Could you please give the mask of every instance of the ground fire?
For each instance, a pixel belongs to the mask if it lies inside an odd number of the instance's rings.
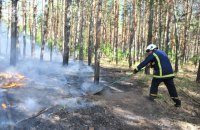
[[[20,74],[16,73],[0,73],[0,88],[6,89],[11,88],[15,88],[24,86],[24,83],[23,82],[26,77]]]
[[[7,105],[4,103],[2,103],[1,106],[3,109],[7,109]]]

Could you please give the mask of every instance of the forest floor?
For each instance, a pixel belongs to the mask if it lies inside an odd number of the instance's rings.
[[[179,130],[200,130],[200,85],[194,82],[195,73],[195,69],[186,69],[188,67],[186,66],[175,79],[175,83],[181,100],[182,100],[182,108],[175,108],[171,99],[170,101],[166,87],[162,84],[159,87],[159,98],[154,102],[148,100],[149,88],[151,81],[151,76],[147,76],[141,73],[134,75],[128,79],[124,81],[119,82],[109,87],[107,87],[101,92],[97,94],[93,95],[89,95],[81,97],[83,99],[88,102],[94,102],[94,105],[82,108],[73,109],[68,109],[67,106],[63,107],[57,106],[47,109],[43,111],[37,115],[24,121],[19,123],[15,129],[24,130],[28,129],[35,130],[131,130],[135,129],[162,130],[174,129]],[[112,64],[108,65],[102,65],[101,72],[102,80],[106,81],[110,83],[123,77],[127,76],[127,72],[131,72],[130,71],[121,67],[116,67],[114,68]]]

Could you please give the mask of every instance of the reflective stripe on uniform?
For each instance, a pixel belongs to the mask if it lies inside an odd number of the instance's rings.
[[[155,57],[158,63],[159,71],[159,76],[162,76],[162,67],[160,61],[160,60],[157,54],[153,53],[153,54]]]
[[[170,97],[173,99],[180,99],[177,97]]]
[[[154,78],[167,78],[175,76],[174,74],[171,74],[167,75],[159,76],[157,75],[153,75]]]
[[[149,94],[152,96],[157,96],[157,94]]]

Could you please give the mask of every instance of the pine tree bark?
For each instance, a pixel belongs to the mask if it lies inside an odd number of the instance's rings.
[[[17,6],[17,13],[16,11],[17,15],[17,39],[16,48],[17,49],[16,56],[17,60],[16,58],[17,62],[19,57],[20,57],[20,42],[19,44],[20,40],[19,38],[20,30],[20,26],[19,19],[18,18],[21,16],[18,16],[19,15],[18,10],[19,10],[19,6]]]
[[[118,63],[118,26],[119,12],[119,1],[117,0],[115,0],[115,22],[114,27],[115,25],[114,30],[114,37],[115,51],[115,59],[117,65]]]
[[[69,45],[70,31],[70,27],[72,26],[70,26],[71,10],[71,6],[72,0],[68,0],[66,1],[65,2],[65,27],[64,34],[65,32],[64,37],[65,37],[64,46],[64,50],[63,61],[63,65],[68,65],[69,59]]]
[[[179,70],[179,59],[178,55],[179,49],[179,39],[178,31],[177,27],[178,29],[177,24],[177,18],[176,14],[177,10],[176,7],[177,9],[176,4],[177,6],[176,1],[177,0],[174,0],[175,5],[174,6],[174,30],[175,42],[176,46],[175,51],[175,72],[177,73]]]
[[[168,56],[169,49],[170,35],[169,37],[170,33],[170,25],[172,13],[171,12],[172,0],[169,0],[168,3],[169,3],[168,7],[167,18],[166,33],[166,37],[165,46],[165,48],[166,46],[165,51]]]
[[[198,20],[199,22],[197,24],[197,32],[196,39],[195,44],[196,42],[195,49],[196,47],[195,52],[195,57],[196,55],[195,63],[195,67],[196,67],[198,63],[199,53],[199,48],[200,38],[200,34],[199,36],[200,32],[200,15],[199,13]],[[200,1],[199,3],[199,12],[200,10]]]
[[[94,5],[95,7],[94,2],[95,4],[94,0],[92,0],[91,3],[92,4],[90,14],[89,30],[89,34],[88,45],[88,65],[90,66],[92,61],[92,57],[93,45],[93,10],[92,12]]]
[[[163,3],[162,5],[162,0],[159,0],[159,35],[158,40],[159,44],[158,42],[158,47],[161,48],[162,34],[162,7]]]
[[[150,0],[149,9],[150,14],[149,15],[148,29],[148,34],[147,45],[151,44],[152,42],[152,36],[153,22],[154,13],[153,6],[154,0]]]
[[[102,13],[103,17],[102,15],[102,24],[103,22],[102,29],[102,43],[106,44],[107,42],[107,34],[106,36],[107,32],[107,25],[106,27],[107,23],[106,25],[107,17],[107,0],[105,0],[103,1],[104,5]]]
[[[31,56],[32,58],[35,57],[35,51],[36,37],[36,22],[37,16],[36,18],[37,12],[37,7],[36,0],[34,0],[33,3],[33,29],[31,30],[33,30],[32,34],[32,38],[31,51]]]
[[[101,32],[101,27],[102,11],[102,0],[98,0],[97,14],[98,18],[97,16],[96,32],[96,38],[95,53],[95,73],[94,82],[95,84],[99,84],[99,80],[100,68],[100,48]]]
[[[10,36],[10,32],[11,22],[11,9],[12,7],[11,6],[13,5],[9,4],[8,7],[8,21],[7,34],[7,42],[6,51],[6,55],[8,53],[9,41],[10,37],[9,39]]]
[[[141,47],[141,43],[140,39],[142,38],[140,38],[141,34],[140,36],[141,30],[141,5],[138,6],[137,14],[139,14],[137,20],[138,18],[138,22],[137,26],[138,24],[137,35],[137,53],[136,58],[137,56],[136,60],[139,61],[140,57],[140,54],[141,50],[140,52]]]
[[[1,24],[2,16],[2,0],[0,0],[0,22]]]
[[[146,11],[141,11],[143,12],[142,16],[143,14],[144,18],[142,18],[142,39],[141,37],[142,49],[141,48],[142,52],[141,61],[143,58],[145,53],[144,49],[145,51],[145,47],[146,41],[145,43],[145,38],[146,34],[145,36],[146,30],[145,25],[146,19],[145,14],[146,16]],[[145,3],[147,2],[144,1],[142,2],[143,6],[143,8],[142,6],[143,10],[146,10],[146,4]]]
[[[56,21],[55,25],[56,23],[55,28],[55,45],[54,43],[55,47],[57,47],[59,36],[59,21],[60,23],[59,19],[60,13],[59,15],[60,11],[59,6],[60,1],[57,1],[57,10],[56,14],[57,12],[56,17]]]
[[[82,61],[83,61],[84,56],[83,55],[83,13],[84,1],[82,0],[80,0],[80,6],[79,4],[80,10],[80,22],[79,20],[80,24],[79,37],[79,38],[78,42],[80,46],[79,51],[79,60]]]
[[[197,75],[196,82],[200,83],[200,59],[199,61],[199,65]]]
[[[28,19],[29,27],[29,31],[30,41],[32,44],[32,21],[31,16],[32,18],[31,11],[31,1],[29,1],[29,13],[28,11],[29,15],[29,21]]]
[[[16,46],[17,40],[17,6],[18,0],[12,0],[12,16],[11,20],[12,18],[11,27],[11,47],[10,54],[11,52],[10,59],[10,65],[16,66],[17,56],[17,50]]]
[[[149,9],[149,13],[150,11],[148,26],[149,26],[148,29],[148,34],[147,45],[151,44],[152,42],[152,35],[153,23],[153,19],[154,15],[153,6],[154,0],[150,0]],[[145,74],[150,74],[150,69],[151,68],[147,67],[145,69]]]
[[[77,1],[77,6],[76,19],[75,17],[76,21],[76,26],[75,39],[74,52],[74,58],[77,59],[78,58],[78,54],[77,50],[79,43],[78,44],[79,40],[79,32],[80,24],[79,20],[80,16],[80,11],[79,4],[80,6],[79,2],[80,4],[80,0]]]
[[[134,41],[133,40],[135,36],[135,27],[136,29],[135,24],[136,24],[135,21],[135,6],[136,0],[131,1],[133,2],[132,13],[130,13],[130,16],[132,16],[132,24],[131,22],[131,18],[129,19],[130,21],[129,22],[131,23],[130,34],[129,49],[129,68],[131,68],[133,63],[133,56],[132,52],[133,46]]]
[[[54,6],[54,0],[51,0],[51,37],[50,52],[50,61],[52,61],[53,52],[53,48],[55,45],[55,29],[56,31],[55,26],[56,21],[55,16],[55,11],[56,13]]]
[[[26,0],[24,0],[22,1],[23,11],[23,55],[25,58],[26,54],[26,37],[27,33],[26,28],[27,27],[26,23],[27,19],[26,10]]]
[[[183,44],[182,57],[181,63],[182,65],[185,61],[186,57],[186,46],[187,42],[188,30],[188,18],[189,6],[189,2],[188,1],[190,0],[187,0],[185,1],[186,9],[185,23],[184,28],[184,38],[183,36],[184,40]]]
[[[199,65],[198,69],[197,74],[196,82],[200,83],[200,58],[199,60],[198,58]],[[198,23],[199,21],[198,26],[198,30],[199,32],[197,33],[200,33],[200,28],[199,30],[200,24],[200,14],[198,14]],[[200,11],[200,1],[198,4],[198,11]],[[200,43],[200,35],[198,35],[198,43]],[[199,56],[197,57],[199,58]]]
[[[45,0],[45,4],[44,17],[43,33],[42,45],[41,46],[40,60],[43,61],[44,51],[45,46],[47,43],[48,29],[47,30],[48,26],[48,16],[49,12],[48,14],[49,10],[48,4],[49,6],[48,1],[49,0]]]
[[[138,30],[137,29],[137,12],[136,14],[137,10],[137,0],[134,0],[133,6],[134,10],[133,15],[132,13],[134,21],[134,26],[133,24],[134,28],[134,34],[133,41],[134,39],[133,46],[134,51],[133,54],[133,62],[135,65],[137,58],[136,56],[137,52],[137,42],[136,44],[137,40],[137,36],[134,35],[136,35]]]
[[[2,0],[0,0],[0,33],[1,31],[1,27],[2,15]],[[1,37],[0,39],[0,54],[1,52]]]
[[[126,38],[127,34],[126,36],[127,31],[126,27],[127,29],[127,0],[124,0],[124,4],[123,15],[123,21],[122,34],[122,43],[121,41],[123,52],[125,52],[127,50],[126,45]]]
[[[113,42],[112,37],[112,17],[109,17],[109,33],[110,31],[109,38],[110,45],[111,47]],[[111,15],[113,11],[113,8],[112,6],[109,12]],[[112,3],[111,2],[111,4],[112,4]]]
[[[109,26],[110,30],[108,31],[110,31],[109,42],[110,42],[110,46],[112,46],[113,41],[112,36],[112,17],[110,17],[109,20]],[[112,8],[109,13],[112,14],[113,10],[112,12],[113,8],[111,7]]]
[[[154,41],[153,39],[154,44],[159,45],[157,44],[158,42],[158,35],[159,21],[159,7],[158,9],[159,5],[158,7],[159,3],[158,0],[156,0],[155,5],[155,18],[154,23],[155,27],[154,36]]]

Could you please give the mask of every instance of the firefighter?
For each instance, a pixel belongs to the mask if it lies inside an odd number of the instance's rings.
[[[151,65],[152,68],[154,68],[154,72],[152,81],[150,89],[150,93],[149,98],[153,102],[156,97],[157,99],[158,87],[161,82],[163,82],[165,84],[168,90],[169,94],[171,98],[175,103],[174,106],[177,107],[181,107],[181,102],[178,96],[175,85],[174,84],[173,78],[175,77],[172,67],[167,55],[164,51],[159,50],[157,46],[153,44],[151,44],[147,46],[146,51],[148,54],[148,55],[145,60],[138,65],[134,70],[133,73],[135,74],[139,71],[144,67],[150,65]]]

